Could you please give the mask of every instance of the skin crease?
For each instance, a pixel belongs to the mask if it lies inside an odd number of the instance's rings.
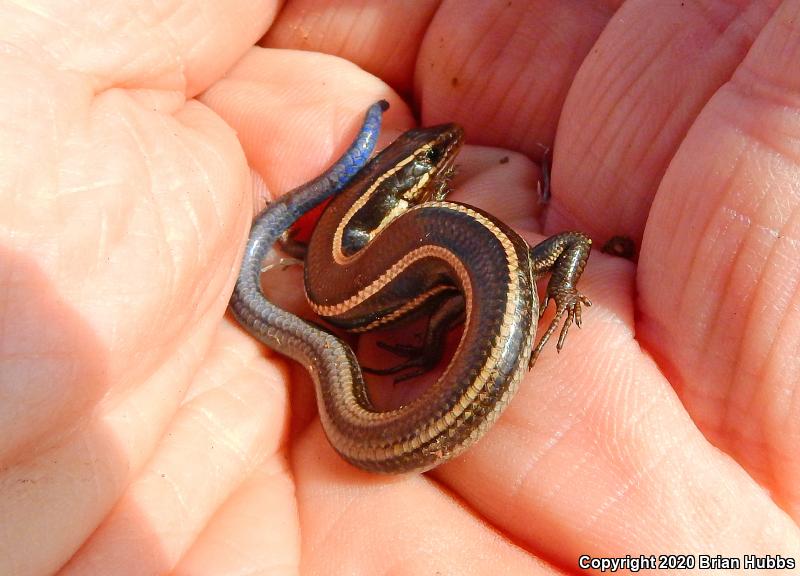
[[[444,2],[348,3],[336,9],[327,3],[242,1],[221,3],[186,2],[163,9],[108,2],[94,8],[1,2],[0,142],[0,574],[489,574],[579,573],[577,557],[664,554],[780,555],[800,560],[800,413],[799,251],[800,2],[790,1],[663,3]],[[251,218],[264,202],[319,173],[351,141],[366,105],[382,97],[391,100],[383,141],[414,124],[411,110],[392,90],[403,91],[425,124],[456,120],[467,128],[467,142],[452,198],[477,205],[514,225],[532,242],[566,228],[583,229],[600,245],[612,234],[628,234],[640,249],[636,264],[594,252],[580,287],[594,303],[560,355],[550,345],[499,423],[467,454],[425,476],[385,477],[365,474],[340,461],[323,438],[305,373],[259,347],[225,313]],[[540,145],[554,146],[553,199],[545,209],[535,201]],[[299,290],[295,271],[280,277],[277,296]],[[381,391],[390,404],[405,390],[389,386]]]

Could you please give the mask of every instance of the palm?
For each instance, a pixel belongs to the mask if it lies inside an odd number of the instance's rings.
[[[15,87],[0,94],[7,134],[2,148],[3,353],[0,374],[1,573],[125,573],[269,571],[339,573],[427,573],[576,571],[577,557],[672,553],[799,556],[798,441],[796,291],[795,173],[787,131],[797,128],[787,110],[797,86],[797,21],[754,8],[747,13],[747,26],[725,28],[725,41],[713,37],[706,15],[682,14],[678,32],[664,13],[661,51],[636,27],[652,20],[653,7],[627,4],[624,18],[505,4],[469,12],[463,4],[424,7],[418,2],[359,12],[325,9],[325,35],[311,7],[291,3],[273,24],[273,6],[223,7],[199,21],[188,5],[172,16],[124,14],[125,2],[98,15],[67,9],[47,16],[0,4],[0,22],[37,22],[46,57],[29,60],[30,46],[2,55],[0,69]],[[270,193],[280,193],[316,174],[347,142],[365,105],[392,92],[368,73],[327,55],[249,48],[271,24],[265,45],[337,52],[417,97],[426,125],[451,119],[466,125],[468,141],[507,148],[467,148],[453,198],[486,208],[528,235],[578,227],[599,240],[626,233],[642,247],[637,265],[595,252],[581,287],[594,302],[560,356],[548,348],[499,424],[469,453],[426,476],[380,477],[359,472],[337,459],[321,434],[306,375],[260,348],[224,315],[249,221],[266,196],[251,181],[247,163],[262,176]],[[553,200],[543,213],[535,195],[540,144],[552,144],[558,117]],[[386,122],[390,130],[410,127],[412,118],[396,97]],[[107,39],[90,22],[117,23]],[[352,31],[385,31],[355,43]]]

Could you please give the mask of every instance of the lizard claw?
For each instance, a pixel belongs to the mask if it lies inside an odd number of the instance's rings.
[[[529,362],[529,369],[532,368],[545,345],[561,323],[561,319],[565,317],[556,346],[558,352],[562,349],[570,327],[574,322],[580,329],[582,325],[581,312],[581,306],[591,307],[591,301],[585,296],[573,288],[556,291],[552,298],[556,304],[556,314],[547,329],[532,352]],[[549,293],[543,300],[539,313],[540,318],[550,299]]]

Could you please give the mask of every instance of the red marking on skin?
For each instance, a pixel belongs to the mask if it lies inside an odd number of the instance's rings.
[[[290,234],[292,239],[304,243],[308,243],[312,233],[323,211],[331,200],[330,198],[315,208],[307,212],[297,220],[297,221],[291,228]]]

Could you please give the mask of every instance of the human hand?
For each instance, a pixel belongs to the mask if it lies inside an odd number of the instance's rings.
[[[165,15],[126,11],[125,5],[45,12],[0,5],[7,47],[0,59],[3,86],[2,186],[3,306],[0,538],[0,574],[120,574],[294,571],[329,573],[522,573],[577,572],[577,557],[650,554],[798,555],[797,408],[790,400],[797,387],[797,283],[792,99],[797,83],[797,20],[756,3],[745,13],[698,13],[690,6],[630,3],[620,10],[540,3],[482,6],[410,3],[353,10],[289,3],[275,21],[276,6],[257,2],[207,6],[188,3]],[[316,175],[349,141],[367,104],[389,96],[388,129],[407,129],[413,120],[398,98],[376,78],[329,55],[249,48],[268,27],[264,45],[336,52],[414,96],[426,125],[453,120],[466,126],[468,142],[507,148],[469,147],[462,153],[454,199],[486,208],[536,242],[539,234],[579,228],[601,242],[615,233],[643,239],[637,265],[594,252],[580,288],[595,302],[559,356],[548,348],[497,425],[467,454],[425,476],[383,477],[361,473],[334,456],[314,416],[313,393],[302,370],[263,350],[224,315],[250,219],[268,198]],[[552,203],[537,204],[535,161],[555,136]],[[247,163],[261,176],[252,187]]]

